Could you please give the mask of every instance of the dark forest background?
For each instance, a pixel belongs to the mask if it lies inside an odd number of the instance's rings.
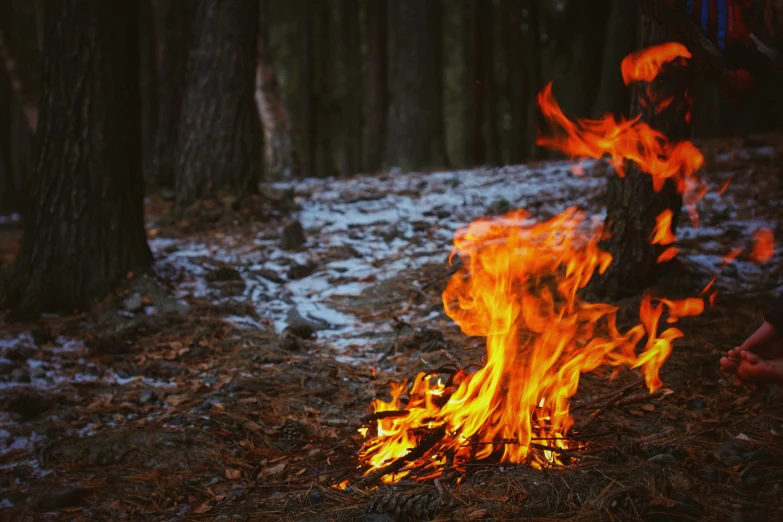
[[[540,158],[545,153],[534,146],[537,112],[534,98],[545,82],[554,81],[554,92],[568,115],[597,117],[607,112],[626,113],[630,102],[618,70],[622,57],[637,48],[638,8],[636,1],[618,0],[396,0],[262,0],[235,20],[234,32],[245,40],[237,43],[236,52],[252,52],[256,79],[255,99],[264,133],[248,131],[259,146],[248,145],[251,155],[265,146],[260,179],[273,180],[299,176],[346,176],[396,167],[404,169],[437,169],[509,164]],[[205,75],[186,64],[196,45],[214,45],[198,36],[208,30],[196,3],[186,0],[142,0],[139,4],[139,59],[142,103],[142,155],[147,188],[175,188],[175,152],[182,105],[203,103],[204,91],[187,94],[188,86]],[[0,212],[23,211],[27,184],[32,172],[32,144],[41,92],[41,52],[44,35],[40,1],[4,0],[0,2],[0,196]],[[778,130],[783,122],[777,85],[770,84],[742,103],[725,100],[697,71],[693,131],[695,138],[733,136]],[[221,63],[202,63],[200,68],[221,67]],[[206,17],[219,20],[221,13],[207,13]]]

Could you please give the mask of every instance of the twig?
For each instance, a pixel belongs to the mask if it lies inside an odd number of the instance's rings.
[[[592,413],[585,423],[585,424],[580,427],[580,430],[584,430],[588,427],[602,414],[609,408],[616,407],[623,404],[628,404],[623,402],[623,397],[633,390],[637,386],[639,381],[630,386],[627,386],[621,390],[621,393],[612,401]]]
[[[641,378],[636,381],[618,390],[614,390],[598,397],[588,403],[577,405],[570,409],[571,412],[586,408],[610,399],[617,395],[622,395],[640,386],[645,382],[643,378]]]
[[[380,420],[388,418],[398,418],[407,417],[410,412],[406,410],[391,410],[387,411],[376,412],[372,414],[361,417],[361,423],[364,424],[374,421]]]
[[[436,278],[421,286],[421,290],[425,290],[442,280],[455,274],[459,269],[464,266],[460,264],[461,265],[451,267],[447,272]]]
[[[395,460],[389,464],[369,474],[355,486],[359,489],[375,486],[384,476],[397,472],[405,466],[406,462],[414,461],[422,457],[444,437],[446,433],[446,426],[441,426],[432,431],[428,436],[422,439],[417,447],[412,449],[405,455]]]
[[[549,446],[541,444],[531,442],[530,446],[540,450],[550,451],[556,453],[572,458],[582,460],[599,460],[599,457],[591,455],[584,455],[568,450],[563,449],[553,446]]]

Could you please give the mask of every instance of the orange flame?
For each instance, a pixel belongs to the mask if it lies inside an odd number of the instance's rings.
[[[657,373],[671,351],[673,340],[683,335],[678,329],[670,328],[658,334],[658,324],[665,309],[669,311],[669,320],[698,313],[699,299],[683,301],[660,300],[656,306],[650,296],[644,297],[640,311],[641,322],[623,334],[616,327],[617,306],[584,302],[578,294],[596,271],[603,272],[611,262],[611,255],[597,247],[603,230],[589,230],[587,216],[573,208],[546,222],[533,224],[524,210],[491,220],[479,220],[456,232],[455,249],[465,264],[452,278],[443,294],[444,309],[466,335],[486,337],[487,358],[484,367],[469,375],[461,371],[450,384],[434,383],[431,376],[420,372],[408,390],[407,383],[392,385],[391,401],[375,400],[373,405],[375,412],[405,410],[408,414],[379,419],[377,433],[365,445],[361,458],[372,470],[402,456],[417,445],[422,428],[445,427],[447,435],[430,453],[430,463],[444,463],[446,452],[454,452],[454,465],[500,452],[501,461],[528,462],[533,466],[557,459],[547,450],[543,456],[531,450],[531,437],[563,438],[574,423],[569,411],[569,399],[577,391],[580,375],[603,366],[641,368],[650,392],[662,385]],[[554,447],[564,447],[564,440],[553,440]],[[636,347],[646,337],[644,348],[637,354]],[[407,404],[401,399],[407,391]]]
[[[639,81],[652,82],[658,74],[663,64],[674,61],[678,59],[691,59],[691,54],[686,47],[678,43],[665,43],[659,45],[646,48],[632,53],[625,57],[621,63],[621,71],[625,85],[629,85],[635,81]]]
[[[652,177],[654,191],[660,191],[667,180],[671,180],[683,197],[685,206],[695,226],[699,223],[695,205],[707,191],[705,185],[696,178],[695,174],[704,163],[704,156],[690,141],[684,140],[673,144],[660,132],[653,129],[638,116],[630,120],[616,119],[611,113],[599,120],[583,119],[579,118],[572,120],[565,116],[552,93],[551,82],[538,94],[538,102],[542,112],[552,129],[552,136],[542,136],[537,139],[538,145],[560,151],[572,157],[598,159],[608,155],[614,168],[620,177],[624,176],[625,161],[632,161],[645,173]],[[664,63],[677,59],[687,59],[691,56],[681,44],[667,43],[636,52],[625,58],[622,65],[623,76],[626,82],[637,81],[652,81]],[[659,102],[658,110],[672,102],[670,98]]]
[[[558,461],[555,451],[536,451],[531,440],[537,436],[554,449],[567,447],[564,438],[574,424],[568,400],[576,393],[581,373],[597,370],[600,366],[639,368],[651,393],[662,385],[658,371],[671,353],[673,341],[684,334],[677,328],[658,329],[665,310],[667,322],[702,313],[705,301],[696,297],[678,301],[643,296],[638,323],[623,334],[617,328],[617,306],[583,301],[577,292],[588,284],[596,270],[605,272],[613,258],[598,247],[604,229],[591,230],[586,215],[572,207],[549,221],[535,224],[524,210],[493,219],[478,220],[455,233],[455,251],[465,263],[453,276],[442,296],[445,310],[466,335],[486,337],[486,363],[476,373],[456,372],[445,385],[440,378],[434,383],[433,375],[420,372],[410,385],[406,382],[392,384],[390,402],[377,399],[371,404],[378,417],[376,430],[359,454],[369,473],[407,455],[413,462],[385,482],[400,479],[413,467],[427,471],[449,464],[458,469],[469,460],[497,454],[501,462],[526,462],[534,466]],[[671,144],[664,135],[637,119],[617,121],[611,114],[600,120],[568,120],[555,100],[549,83],[539,95],[539,106],[553,128],[553,136],[539,138],[537,143],[577,157],[598,159],[608,154],[619,176],[623,176],[625,161],[633,161],[652,178],[654,190],[660,191],[666,180],[673,180],[696,224],[695,203],[707,190],[693,175],[702,165],[705,157],[688,141]],[[631,55],[622,62],[626,83],[636,80],[652,81],[663,62],[691,57],[680,44],[668,44]],[[673,244],[672,213],[663,212],[658,218],[651,242],[663,245]],[[408,455],[433,428],[446,434],[418,459]],[[670,246],[659,259],[677,254]],[[658,109],[672,102],[668,99],[659,101]]]
[[[758,230],[753,233],[754,241],[754,245],[750,255],[751,260],[759,264],[767,261],[773,257],[775,248],[774,233],[768,229],[764,228]]]

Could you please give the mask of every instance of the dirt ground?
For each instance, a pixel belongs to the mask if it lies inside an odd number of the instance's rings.
[[[632,385],[640,376],[628,370],[611,380],[608,368],[584,375],[572,403],[577,425],[570,435],[580,442],[579,457],[564,458],[564,465],[541,470],[484,461],[455,478],[420,483],[405,481],[369,490],[354,489],[362,475],[355,456],[364,439],[355,430],[373,398],[388,396],[388,383],[445,365],[481,364],[482,339],[466,337],[442,312],[440,295],[449,277],[448,248],[424,223],[411,235],[432,238],[432,256],[417,264],[403,262],[389,278],[350,270],[332,272],[327,286],[361,283],[356,292],[326,295],[325,303],[358,320],[363,336],[341,345],[354,327],[331,328],[307,314],[275,312],[276,294],[251,289],[247,273],[294,290],[314,272],[300,256],[316,257],[318,267],[360,257],[304,226],[311,247],[298,245],[284,263],[285,271],[247,262],[255,238],[265,237],[277,243],[290,221],[319,189],[308,186],[305,194],[273,189],[260,196],[192,209],[182,222],[169,217],[166,197],[148,199],[149,233],[157,242],[155,273],[132,275],[121,289],[91,309],[68,317],[45,317],[31,324],[0,324],[0,511],[10,520],[285,520],[295,521],[544,520],[783,520],[783,396],[778,386],[749,390],[719,372],[719,354],[741,342],[755,328],[781,282],[778,257],[757,272],[745,267],[719,269],[719,300],[701,316],[680,321],[684,334],[661,372],[665,391],[651,396]],[[707,200],[701,214],[710,237],[682,234],[683,277],[660,283],[680,294],[696,294],[715,273],[702,260],[749,240],[733,210],[752,220],[778,221],[781,197],[777,156],[756,152],[781,145],[768,136],[759,143],[716,142],[703,145],[711,161],[706,174],[717,187],[733,176],[733,200],[727,211]],[[193,258],[199,270],[169,261],[188,244],[213,245]],[[18,229],[4,225],[0,259],[10,263],[19,240]],[[621,302],[620,321],[634,321],[639,299]],[[220,258],[228,242],[242,246],[242,256]],[[602,189],[598,184],[583,205],[600,207]],[[370,192],[356,196],[358,204],[368,205],[384,196]],[[349,186],[356,192],[375,183],[365,177]],[[389,267],[376,257],[367,265],[381,273]],[[280,300],[298,303],[298,294],[280,293]],[[631,392],[617,398],[611,392],[631,386]],[[502,210],[480,201],[487,214]],[[397,261],[420,246],[404,247]],[[373,234],[389,233],[372,222]],[[346,228],[348,235],[364,230],[358,226]],[[334,487],[347,479],[348,489]]]

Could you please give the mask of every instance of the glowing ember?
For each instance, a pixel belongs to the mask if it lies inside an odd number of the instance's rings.
[[[759,229],[753,233],[754,241],[754,245],[750,255],[751,260],[757,263],[764,263],[773,257],[775,245],[774,242],[774,233],[768,229]]]

